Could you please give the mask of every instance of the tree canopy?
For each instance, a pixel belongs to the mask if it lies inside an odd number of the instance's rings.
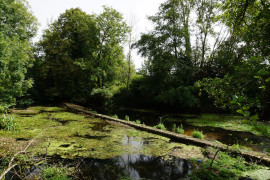
[[[124,62],[124,57],[122,45],[126,38],[126,34],[129,29],[120,13],[113,9],[108,7],[104,7],[104,12],[99,15],[90,15],[77,8],[68,10],[64,13],[45,30],[42,39],[39,43],[37,49],[37,55],[39,63],[34,67],[39,69],[43,74],[35,79],[39,81],[38,90],[48,98],[54,100],[68,100],[80,102],[84,102],[90,97],[96,94],[105,93],[107,88],[111,88],[125,82],[120,76]]]
[[[27,70],[33,63],[32,51],[31,44],[31,38],[33,38],[36,32],[37,28],[37,21],[34,17],[29,10],[26,2],[22,0],[5,0],[0,2],[0,45],[0,109],[3,109],[3,107],[7,107],[14,104],[16,100],[16,98],[22,96],[31,85],[33,80],[27,79],[25,77]]]

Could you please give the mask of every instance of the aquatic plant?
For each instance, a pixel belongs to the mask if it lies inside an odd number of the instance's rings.
[[[195,129],[192,133],[192,137],[202,139],[204,139],[205,136],[202,131],[196,130]]]
[[[163,130],[166,130],[166,128],[163,123],[160,122],[158,125],[154,126],[155,128]]]
[[[141,124],[141,121],[139,120],[134,121],[138,124]]]
[[[178,127],[176,128],[176,132],[179,134],[184,134],[184,130],[182,125],[181,123],[180,127]]]
[[[173,124],[172,131],[180,134],[184,134],[184,130],[182,124],[178,127],[177,128],[176,124]]]
[[[126,115],[125,118],[126,121],[130,121],[130,119],[128,115]]]
[[[111,117],[116,118],[118,119],[118,116],[116,114]]]
[[[174,125],[173,123],[172,131],[175,132],[176,132],[176,128],[177,128],[175,123]]]

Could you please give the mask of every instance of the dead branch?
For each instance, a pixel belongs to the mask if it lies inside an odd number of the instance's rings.
[[[23,150],[18,152],[14,154],[10,161],[8,165],[8,167],[0,176],[0,180],[3,179],[6,174],[13,168],[18,164],[15,163],[14,165],[13,162],[18,155],[21,154],[25,154],[27,149],[28,149],[33,142],[42,134],[45,130],[44,130],[28,143],[28,144]]]

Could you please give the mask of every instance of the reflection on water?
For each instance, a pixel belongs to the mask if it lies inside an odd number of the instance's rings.
[[[166,161],[161,158],[152,157],[139,154],[134,154],[130,155],[125,155],[120,157],[116,157],[112,159],[107,159],[103,160],[97,159],[84,159],[84,161],[80,163],[81,177],[87,179],[97,179],[101,180],[116,179],[120,179],[124,177],[127,177],[131,179],[153,179],[162,180],[173,179],[175,180],[187,177],[187,175],[191,173],[191,164],[186,160],[180,159],[174,157],[167,161]]]
[[[102,159],[80,158],[74,160],[68,159],[62,159],[57,156],[51,158],[47,163],[56,164],[60,162],[62,165],[66,165],[70,167],[74,166],[77,173],[70,178],[75,179],[83,179],[92,180],[90,179],[106,180],[131,179],[137,180],[138,179],[171,180],[176,180],[186,178],[191,172],[192,167],[190,162],[186,160],[174,157],[172,157],[168,160],[165,160],[159,157],[155,157],[147,156],[139,154],[132,154],[130,155],[125,155],[117,157],[110,159]],[[29,179],[35,179],[35,175],[40,176],[42,171],[45,166],[41,164],[42,165],[34,166],[30,167],[30,169],[25,168],[23,175],[24,176],[20,175],[20,171],[17,171],[22,168],[16,168],[16,171],[11,171],[7,173],[5,178],[11,180],[15,180],[20,179],[23,177],[33,177]]]

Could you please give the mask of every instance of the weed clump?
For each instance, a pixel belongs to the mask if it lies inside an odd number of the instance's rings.
[[[196,130],[195,129],[192,133],[192,137],[200,139],[204,139],[205,136],[202,131]]]
[[[128,115],[126,115],[125,118],[126,121],[130,121],[130,119]]]
[[[118,120],[118,114],[117,116],[116,114],[111,117],[113,118],[117,118]]]
[[[163,123],[160,122],[158,125],[154,126],[155,128],[163,130],[166,130],[166,128]]]
[[[19,125],[14,121],[14,117],[12,116],[6,116],[4,113],[4,116],[3,114],[1,118],[0,116],[0,129],[2,129],[8,131],[19,131]]]
[[[180,134],[184,134],[184,130],[182,124],[181,125],[177,127],[176,124],[173,124],[172,131],[177,133]]]
[[[141,124],[141,121],[139,120],[134,121],[138,124]]]

